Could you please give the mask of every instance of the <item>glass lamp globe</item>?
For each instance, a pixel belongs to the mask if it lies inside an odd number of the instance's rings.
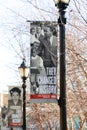
[[[21,67],[18,67],[21,77],[22,78],[27,78],[29,74],[29,69],[25,64],[25,60],[24,58],[20,66]]]

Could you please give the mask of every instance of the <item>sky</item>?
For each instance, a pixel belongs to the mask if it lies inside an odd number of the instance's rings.
[[[13,71],[14,65],[15,64],[19,65],[17,66],[16,66],[15,70],[18,71],[18,68],[16,67],[19,67],[22,61],[21,60],[21,59],[16,58],[16,54],[15,53],[12,49],[11,44],[14,45],[15,49],[19,49],[17,44],[18,44],[14,37],[13,32],[17,37],[17,34],[20,29],[22,31],[27,30],[28,32],[28,23],[25,21],[30,20],[50,20],[50,16],[54,22],[55,18],[54,12],[55,13],[56,13],[56,9],[53,0],[47,0],[42,2],[42,0],[39,0],[39,3],[38,0],[32,0],[32,3],[31,5],[31,2],[27,2],[27,0],[0,0],[0,92],[3,93],[8,91],[8,86],[14,85],[18,84],[17,73],[15,73],[14,69]],[[43,11],[37,9],[35,5],[37,4],[40,8],[44,9],[48,9],[46,10],[48,11],[43,13]],[[28,42],[29,38],[27,35],[26,37],[24,36],[21,37],[24,38],[24,41]],[[53,17],[52,18],[52,14],[48,12],[53,12],[54,9]],[[50,5],[51,8],[49,8],[49,3]],[[34,5],[33,7],[32,5],[33,3]],[[17,30],[18,28],[18,31]]]

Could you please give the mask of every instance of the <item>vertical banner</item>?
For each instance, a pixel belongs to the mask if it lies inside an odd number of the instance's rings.
[[[30,85],[31,83],[30,90],[30,98],[31,102],[55,102],[57,98],[57,40],[57,23],[55,22],[41,22],[37,21],[39,22],[31,22],[30,25],[30,53],[31,51],[30,58]]]
[[[8,121],[8,126],[12,127],[17,126],[17,127],[22,125],[22,95],[21,97],[22,93],[21,95],[22,92],[20,87],[15,87],[17,86],[13,87],[9,86],[9,92],[8,107],[8,111],[6,117]]]

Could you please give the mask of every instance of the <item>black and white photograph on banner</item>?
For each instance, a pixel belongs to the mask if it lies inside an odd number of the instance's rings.
[[[14,126],[12,127],[17,126],[21,126],[22,124],[22,92],[21,87],[15,86],[13,86],[15,87],[9,86],[9,93],[8,106],[8,110],[5,120],[8,120],[8,126],[12,126],[10,127]]]
[[[57,29],[56,22],[43,22],[40,21],[36,22],[31,22],[30,25],[30,59],[30,74],[31,72],[30,80],[31,86],[30,91],[30,95],[31,99],[56,99],[57,95],[57,83],[56,85],[57,79],[57,40]],[[32,36],[32,32],[33,30],[33,34]]]

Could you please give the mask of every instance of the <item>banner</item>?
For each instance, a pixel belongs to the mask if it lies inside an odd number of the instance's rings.
[[[30,59],[30,98],[31,102],[55,102],[57,98],[57,40],[57,23],[55,22],[43,22],[37,21],[39,22],[31,22],[30,25]]]
[[[6,116],[6,120],[8,120],[8,126],[12,127],[16,126],[19,127],[17,126],[22,126],[22,95],[21,97],[22,93],[21,95],[22,92],[20,87],[15,87],[17,86],[13,87],[9,86],[9,92],[8,107],[8,111]]]

